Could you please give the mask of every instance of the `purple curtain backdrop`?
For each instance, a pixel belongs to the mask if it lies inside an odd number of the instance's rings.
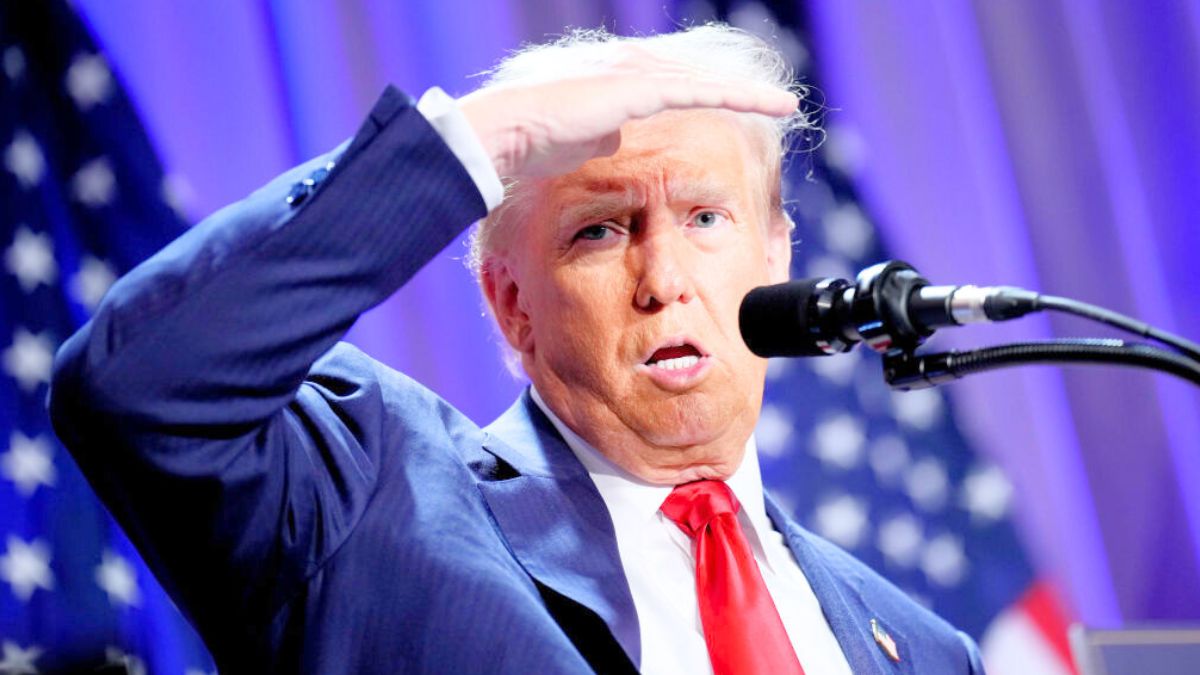
[[[877,213],[891,250],[939,282],[1010,283],[1100,304],[1195,338],[1200,335],[1197,208],[1200,197],[1200,69],[1200,5],[1194,2],[1028,1],[1013,2],[814,3],[813,29],[828,97],[835,108],[833,142],[846,145],[867,201]],[[1195,388],[1166,378],[1129,371],[1036,368],[978,377],[952,387],[964,428],[1015,477],[1021,497],[1019,515],[1037,563],[1071,591],[1071,602],[1083,618],[1103,625],[1128,620],[1200,618],[1200,425],[1200,399]],[[944,336],[947,347],[1007,340],[1106,333],[1079,322],[1041,319]]]
[[[815,60],[829,112],[831,152],[855,174],[894,254],[913,263],[936,283],[1009,283],[1102,304],[1195,338],[1200,336],[1200,273],[1195,269],[1200,232],[1200,7],[1199,3],[1060,0],[876,3],[821,0],[809,6]],[[415,95],[436,83],[454,95],[470,91],[477,74],[511,48],[572,26],[606,25],[622,32],[664,30],[688,14],[648,2],[391,0],[162,3],[151,0],[75,0],[130,90],[188,211],[199,218],[352,134],[378,92],[390,82]],[[1079,616],[1095,626],[1147,620],[1200,620],[1200,397],[1194,389],[1162,377],[1122,371],[1034,368],[979,376],[950,387],[963,424],[979,448],[1006,468],[1016,483],[1020,523],[1039,568],[1056,581]],[[357,322],[350,337],[374,356],[418,378],[481,423],[505,409],[520,386],[505,373],[475,286],[460,262],[466,248],[458,241],[395,297]],[[1012,325],[964,330],[936,340],[943,347],[1104,331],[1067,320],[1028,319]]]

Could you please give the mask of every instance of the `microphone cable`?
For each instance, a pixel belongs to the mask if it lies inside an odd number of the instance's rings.
[[[1105,308],[1064,297],[1037,294],[1034,301],[1037,310],[1053,310],[1093,320],[1170,346],[1178,350],[1191,359],[1200,362],[1200,344],[1163,330],[1157,329],[1149,324]]]

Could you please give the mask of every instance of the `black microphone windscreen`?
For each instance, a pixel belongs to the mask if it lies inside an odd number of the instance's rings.
[[[753,353],[762,357],[772,357],[823,356],[827,354],[817,343],[811,324],[814,310],[811,306],[819,284],[825,279],[815,278],[790,281],[780,284],[755,288],[744,298],[739,311],[739,325],[744,340]]]

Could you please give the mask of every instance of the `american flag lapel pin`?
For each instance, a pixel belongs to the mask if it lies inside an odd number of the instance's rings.
[[[899,663],[901,659],[898,650],[895,640],[881,627],[876,619],[871,619],[871,630],[874,639],[884,653],[894,662]]]

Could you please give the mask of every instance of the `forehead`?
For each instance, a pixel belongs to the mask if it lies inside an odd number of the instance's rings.
[[[547,181],[542,190],[543,204],[560,209],[584,202],[616,201],[640,204],[654,197],[692,201],[750,201],[764,193],[768,173],[764,165],[764,153],[754,142],[747,126],[730,113],[711,111],[670,111],[624,125],[621,131],[621,146],[616,155],[592,159],[575,172]]]

